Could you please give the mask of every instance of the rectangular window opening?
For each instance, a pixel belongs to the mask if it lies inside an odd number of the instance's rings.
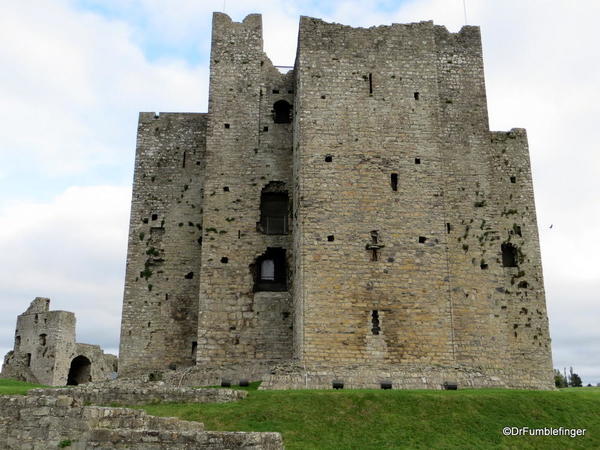
[[[379,335],[379,334],[381,330],[380,325],[379,314],[378,310],[373,310],[371,316],[371,320],[372,326],[371,330],[373,335]]]
[[[372,73],[369,73],[369,92],[371,96],[373,93],[373,86],[372,77]]]
[[[398,189],[398,174],[396,173],[392,173],[391,176],[391,187],[393,191],[397,191]]]

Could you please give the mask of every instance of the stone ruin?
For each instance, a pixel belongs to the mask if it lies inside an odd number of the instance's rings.
[[[356,28],[301,16],[295,65],[283,74],[264,53],[261,15],[251,14],[238,24],[222,13],[214,13],[210,63],[209,109],[207,113],[141,113],[139,119],[119,357],[119,376],[134,376],[190,367],[188,381],[215,383],[222,379],[266,379],[263,387],[329,387],[340,377],[353,387],[376,387],[384,380],[396,388],[415,386],[441,389],[445,382],[457,381],[461,386],[548,389],[553,387],[551,351],[526,130],[494,131],[489,130],[480,29],[466,25],[456,34],[430,22]]]
[[[115,378],[118,367],[118,361],[115,355],[105,354],[98,345],[76,343],[76,321],[74,313],[65,311],[49,311],[50,299],[37,296],[26,311],[18,316],[13,350],[8,352],[4,359],[1,376],[29,382],[52,386],[76,385]]]

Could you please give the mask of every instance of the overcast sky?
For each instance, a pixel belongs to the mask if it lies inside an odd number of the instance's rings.
[[[262,13],[266,52],[276,65],[293,65],[300,14],[354,26],[364,26],[432,20],[456,33],[466,21],[462,0],[365,1],[271,0],[3,0],[0,17],[0,300],[0,354],[12,348],[16,316],[24,311],[35,296],[51,297],[51,308],[76,312],[78,341],[97,344],[117,353],[138,111],[207,111],[211,11],[224,11],[239,22],[249,13]],[[481,26],[490,124],[492,131],[523,127],[528,130],[555,368],[573,367],[586,383],[600,383],[600,189],[600,89],[600,63],[597,32],[600,2],[593,0],[502,0],[466,0],[467,24]]]

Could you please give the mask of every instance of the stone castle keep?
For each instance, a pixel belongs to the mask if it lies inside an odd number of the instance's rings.
[[[544,389],[553,387],[551,353],[531,174],[525,129],[495,132],[489,130],[479,27],[465,26],[457,34],[428,22],[361,29],[301,17],[295,66],[283,75],[263,53],[261,15],[250,15],[238,24],[224,14],[214,13],[208,113],[141,113],[139,121],[119,359],[120,376],[192,366],[198,377],[263,377],[265,387],[331,387],[336,380],[350,387],[378,387],[384,380],[396,387],[441,387],[445,381],[465,386],[497,386]]]

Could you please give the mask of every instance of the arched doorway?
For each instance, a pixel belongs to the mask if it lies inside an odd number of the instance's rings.
[[[79,355],[72,360],[69,372],[67,381],[67,385],[77,385],[86,383],[91,381],[91,363],[89,359],[85,356]]]

